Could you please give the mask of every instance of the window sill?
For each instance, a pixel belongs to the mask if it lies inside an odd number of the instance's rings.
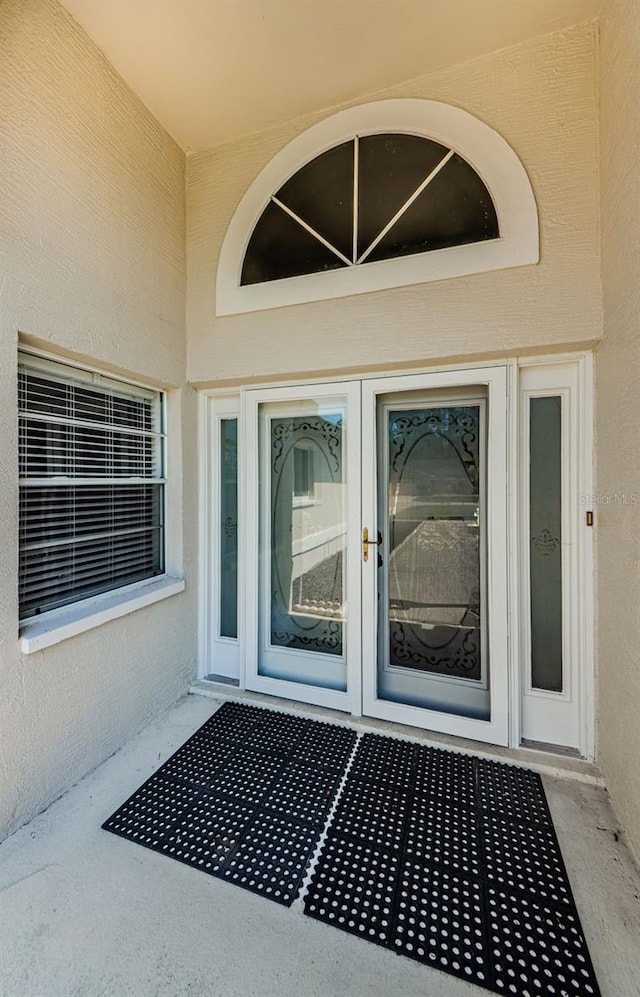
[[[185,580],[166,575],[155,579],[109,593],[57,610],[27,622],[20,629],[20,648],[23,653],[29,654],[53,645],[98,626],[179,593],[185,589]]]

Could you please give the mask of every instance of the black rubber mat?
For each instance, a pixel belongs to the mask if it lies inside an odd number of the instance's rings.
[[[360,741],[305,896],[305,914],[498,993],[523,997],[597,997],[599,991],[539,775],[527,770],[378,735],[365,734]]]
[[[227,702],[148,780],[102,825],[105,829],[287,906],[296,898],[357,737],[350,729],[234,702]]]

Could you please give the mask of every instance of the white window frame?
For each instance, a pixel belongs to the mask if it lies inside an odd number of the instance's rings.
[[[440,102],[416,99],[393,99],[363,104],[340,112],[307,129],[279,152],[257,176],[238,205],[224,239],[217,268],[216,314],[221,316],[334,298],[535,263],[539,260],[538,214],[532,187],[521,161],[505,140],[489,126],[462,109]],[[500,236],[496,239],[338,269],[245,286],[240,283],[245,252],[254,227],[273,194],[304,165],[334,146],[361,136],[384,132],[412,134],[437,141],[460,155],[474,168],[489,190],[496,208]]]
[[[185,583],[182,576],[181,509],[181,487],[177,486],[172,467],[172,451],[178,442],[179,431],[174,418],[179,405],[179,400],[157,386],[136,379],[119,375],[85,362],[79,362],[47,351],[37,350],[21,342],[19,346],[19,354],[28,357],[46,373],[46,369],[64,368],[125,385],[160,394],[162,398],[162,448],[163,486],[163,514],[164,532],[163,573],[84,598],[19,621],[19,648],[25,655],[41,650],[107,622],[184,591]]]

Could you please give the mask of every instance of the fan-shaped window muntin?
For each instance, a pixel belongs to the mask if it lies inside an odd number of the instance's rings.
[[[245,252],[240,283],[244,286],[348,268],[500,238],[497,212],[491,194],[475,169],[452,147],[419,135],[387,132],[354,137],[331,148],[306,163],[284,182],[270,199],[254,227]]]

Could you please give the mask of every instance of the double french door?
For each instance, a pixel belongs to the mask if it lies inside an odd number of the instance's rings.
[[[245,517],[243,627],[245,634],[245,683],[249,689],[499,744],[508,742],[507,539],[507,367],[494,367],[289,388],[247,390],[244,394],[245,450]]]

